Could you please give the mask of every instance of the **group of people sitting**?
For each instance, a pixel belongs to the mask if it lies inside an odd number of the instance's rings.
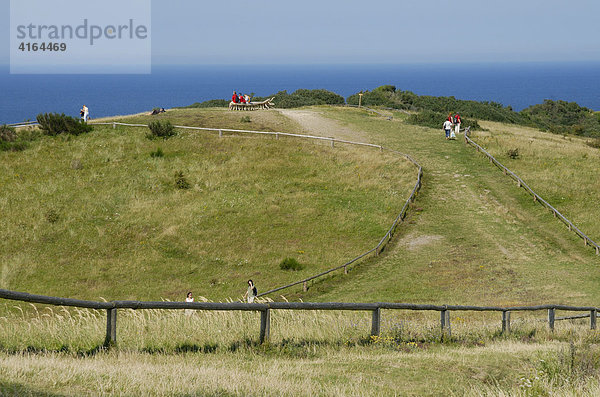
[[[245,95],[241,93],[237,94],[236,91],[233,91],[232,100],[233,103],[251,103],[251,99],[249,95],[245,94]]]
[[[446,139],[456,139],[456,134],[460,134],[460,130],[461,118],[457,112],[453,117],[452,112],[450,112],[447,119],[443,124],[443,128],[445,131]]]

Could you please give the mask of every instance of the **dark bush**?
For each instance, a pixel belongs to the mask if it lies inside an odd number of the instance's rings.
[[[343,97],[337,94],[327,90],[321,89],[310,90],[306,89],[300,89],[290,94],[285,90],[269,96],[252,98],[254,102],[262,101],[270,98],[274,98],[274,103],[277,108],[290,108],[317,105],[329,105],[344,104],[345,102]]]
[[[177,189],[183,189],[181,190],[190,189],[191,187],[191,183],[187,180],[182,171],[178,171],[175,175],[175,185]]]
[[[600,136],[600,119],[590,109],[580,106],[574,102],[546,100],[541,104],[533,105],[519,112],[527,121],[529,125],[548,131],[561,134],[568,133],[584,136]]]
[[[443,97],[421,96],[409,91],[405,91],[397,90],[395,86],[385,85],[363,93],[362,104],[366,106],[380,106],[393,108],[402,110],[423,111],[427,110],[438,113],[448,114],[448,112],[458,113],[462,116],[464,122],[464,117],[495,121],[510,123],[522,123],[524,119],[522,116],[512,110],[510,106],[504,107],[500,104],[495,102],[480,102],[469,100],[460,100],[453,97]],[[355,94],[347,98],[347,103],[356,105],[359,101],[359,95]]]
[[[5,142],[14,142],[17,138],[17,134],[15,129],[6,125],[2,125],[1,127],[0,125],[0,141]]]
[[[37,134],[32,133],[28,130],[17,132],[16,129],[5,125],[1,125],[0,128],[0,151],[11,151],[13,152],[22,151],[29,147],[29,142],[37,138]]]
[[[45,113],[37,115],[37,119],[41,129],[45,135],[54,136],[61,134],[78,135],[92,131],[93,127],[85,123],[81,120],[63,114],[51,113]]]
[[[60,217],[57,211],[53,209],[49,209],[45,214],[45,219],[50,223],[55,223],[59,221]]]
[[[283,270],[287,270],[298,271],[303,269],[304,267],[303,265],[299,263],[296,259],[292,258],[285,258],[280,264],[280,269]]]
[[[174,126],[168,121],[154,121],[149,124],[148,127],[150,131],[146,136],[150,139],[154,139],[158,138],[167,139],[171,137],[177,135]]]
[[[518,159],[520,156],[518,147],[514,149],[509,149],[507,152],[507,156],[512,159]]]

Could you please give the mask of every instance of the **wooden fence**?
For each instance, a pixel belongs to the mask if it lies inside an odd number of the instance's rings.
[[[307,292],[308,286],[308,282],[327,275],[335,271],[343,269],[346,275],[348,271],[348,267],[370,255],[378,256],[389,242],[394,234],[398,225],[404,221],[410,203],[414,201],[417,194],[421,187],[423,172],[422,168],[412,157],[407,154],[378,145],[368,143],[343,140],[334,138],[310,135],[278,132],[211,128],[183,126],[173,126],[180,129],[209,131],[218,132],[220,138],[225,133],[243,133],[275,136],[276,140],[282,137],[291,137],[309,139],[330,142],[332,148],[338,143],[366,147],[378,149],[380,152],[386,151],[405,158],[417,168],[417,178],[414,186],[408,198],[404,204],[400,212],[382,238],[381,238],[376,246],[341,265],[329,269],[317,274],[291,283],[283,286],[277,287],[259,294],[258,297],[263,296],[301,284],[303,285],[303,290]],[[102,125],[110,125],[115,129],[117,125],[121,126],[140,127],[149,127],[145,124],[131,124],[115,122],[99,123],[93,122],[89,124]]]
[[[568,229],[583,239],[585,246],[589,246],[595,248],[596,255],[600,255],[600,246],[590,238],[568,219],[555,208],[540,196],[527,184],[517,175],[501,163],[482,147],[471,139],[468,135],[469,129],[467,129],[464,135],[466,144],[471,145],[479,152],[485,155],[489,160],[493,164],[503,171],[504,175],[508,176],[518,183],[517,185],[527,191],[533,198],[534,202],[537,202],[551,211],[556,219],[557,218],[566,225]]]
[[[450,311],[501,312],[502,333],[510,333],[510,312],[525,311],[547,311],[547,320],[550,330],[554,330],[556,320],[573,319],[590,317],[590,329],[595,330],[598,313],[598,307],[581,307],[562,305],[549,305],[506,307],[480,306],[440,305],[377,302],[373,303],[344,303],[326,302],[322,303],[300,302],[281,302],[253,303],[231,302],[227,303],[207,302],[177,302],[163,301],[157,302],[135,301],[120,301],[102,302],[45,296],[0,289],[0,298],[10,300],[33,303],[93,309],[106,311],[107,316],[104,346],[109,347],[117,343],[117,309],[130,309],[137,310],[152,309],[175,310],[230,311],[248,311],[261,312],[259,338],[260,343],[268,342],[270,337],[270,315],[272,310],[295,310],[322,311],[327,310],[350,311],[364,311],[371,312],[371,336],[380,336],[381,328],[381,310],[436,311],[440,313],[440,325],[442,336],[451,334]],[[580,312],[584,311],[589,312],[582,316],[556,317],[556,310]]]

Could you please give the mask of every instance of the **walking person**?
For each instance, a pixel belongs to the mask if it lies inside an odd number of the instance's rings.
[[[87,123],[87,122],[89,118],[89,111],[88,107],[84,104],[80,112],[80,113],[82,116],[82,120]]]
[[[446,120],[443,125],[443,130],[444,128],[446,138],[447,140],[450,139],[450,135],[452,127],[452,123],[448,120]]]
[[[256,298],[257,294],[257,290],[252,280],[248,280],[248,288],[245,294],[244,295],[244,299],[247,299],[248,304],[249,303],[254,303],[254,299]]]
[[[454,117],[455,134],[459,134],[460,132],[461,118],[459,114],[457,112]]]
[[[194,299],[192,295],[192,291],[188,292],[186,297],[185,302],[189,303],[194,302]],[[193,310],[187,309],[185,311],[185,315],[190,316],[193,312]]]

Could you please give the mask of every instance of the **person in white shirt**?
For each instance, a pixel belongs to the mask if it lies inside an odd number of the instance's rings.
[[[192,296],[192,292],[188,292],[186,297],[185,302],[194,302],[194,298]],[[189,316],[193,313],[193,310],[186,309],[185,312],[186,315]]]
[[[82,117],[84,122],[87,122],[89,118],[89,110],[87,106],[85,105],[84,104],[81,110],[83,112],[83,116]]]
[[[448,120],[446,120],[443,125],[443,129],[445,130],[446,139],[450,139],[450,135],[452,128],[452,123]]]

